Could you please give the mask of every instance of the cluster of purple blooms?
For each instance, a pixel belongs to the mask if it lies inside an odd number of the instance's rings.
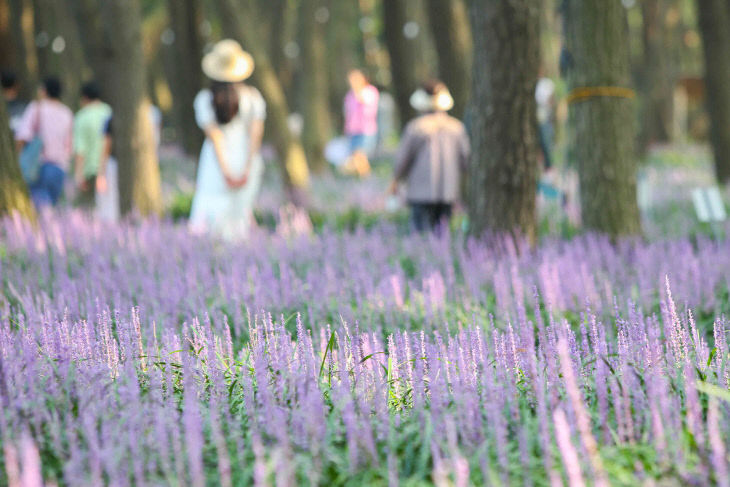
[[[111,228],[72,214],[43,220],[40,231],[19,220],[4,220],[0,229],[0,482],[11,487],[51,485],[259,485],[568,485],[730,485],[728,454],[730,431],[730,375],[726,312],[730,273],[730,241],[619,242],[588,236],[565,242],[545,242],[533,251],[499,239],[481,241],[449,236],[403,236],[387,226],[353,233],[297,236],[258,235],[246,243],[228,244],[190,236],[183,227],[151,221]]]

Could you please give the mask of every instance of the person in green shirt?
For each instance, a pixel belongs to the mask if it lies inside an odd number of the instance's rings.
[[[78,191],[77,204],[83,207],[90,208],[94,206],[98,172],[102,161],[105,137],[104,127],[112,112],[110,106],[100,100],[100,94],[98,86],[93,81],[83,85],[81,92],[81,108],[75,116],[73,134],[74,166],[75,181]]]

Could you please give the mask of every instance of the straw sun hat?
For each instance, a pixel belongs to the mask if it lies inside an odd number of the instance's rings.
[[[413,93],[409,100],[412,107],[419,112],[440,111],[447,111],[454,107],[454,101],[447,87],[440,82],[435,88],[434,93],[430,94],[421,87]]]
[[[234,40],[226,39],[215,44],[211,52],[205,55],[202,60],[202,69],[205,75],[216,81],[227,82],[240,82],[250,77],[254,69],[254,61],[251,55],[242,49],[239,43]]]

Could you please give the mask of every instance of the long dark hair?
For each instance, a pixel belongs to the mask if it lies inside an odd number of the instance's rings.
[[[217,122],[222,125],[229,123],[239,112],[239,94],[235,84],[231,83],[214,81],[211,86],[211,90],[213,97],[213,106]]]

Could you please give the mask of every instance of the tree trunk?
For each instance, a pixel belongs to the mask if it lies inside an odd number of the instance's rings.
[[[403,0],[383,0],[382,4],[383,16],[383,24],[385,40],[390,59],[390,67],[392,78],[392,84],[400,116],[401,125],[404,125],[416,115],[415,111],[410,105],[410,97],[419,84],[416,74],[418,70],[415,41],[406,37],[404,31],[404,26],[408,22],[407,9],[407,2]]]
[[[0,217],[17,211],[21,216],[35,221],[35,211],[29,196],[27,187],[23,178],[14,150],[14,143],[11,133],[4,99],[0,98]]]
[[[439,75],[442,81],[447,85],[451,92],[455,102],[453,114],[459,118],[463,117],[470,93],[472,44],[470,27],[465,5],[463,0],[427,0],[427,4],[430,24],[438,57]]]
[[[62,2],[52,2],[52,14],[54,18],[51,40],[59,36],[64,40],[65,47],[61,53],[52,52],[57,68],[56,74],[60,76],[63,86],[62,98],[71,107],[77,107],[80,97],[80,88],[88,73],[77,25],[66,4]]]
[[[21,99],[30,100],[35,97],[36,89],[38,64],[35,50],[33,9],[30,0],[9,0],[10,14],[12,19],[11,23],[13,40],[15,47],[15,62],[14,67],[18,76]]]
[[[278,158],[281,168],[281,177],[289,197],[295,200],[303,195],[299,193],[309,185],[309,175],[305,153],[299,140],[290,132],[288,124],[289,108],[284,92],[275,72],[268,59],[267,53],[258,31],[254,5],[251,0],[215,0],[225,35],[240,41],[245,49],[249,51],[254,58],[256,65],[252,78],[253,83],[260,89],[267,103],[268,125],[271,129],[273,142],[278,152]]]
[[[267,0],[267,14],[271,19],[270,30],[268,38],[269,52],[272,65],[282,83],[286,92],[291,83],[292,73],[289,59],[285,55],[285,48],[286,44],[290,39],[289,21],[296,12],[287,0]]]
[[[15,65],[15,56],[13,38],[10,22],[11,16],[9,2],[4,0],[0,1],[0,66],[5,68],[10,67]]]
[[[100,10],[104,32],[103,38],[109,42],[105,50],[109,55],[112,63],[108,87],[109,101],[114,113],[113,126],[114,151],[119,165],[119,183],[120,209],[123,215],[137,209],[142,215],[161,214],[162,208],[159,168],[149,103],[145,96],[145,70],[142,47],[140,8],[138,0],[108,0]]]
[[[570,107],[571,146],[578,163],[583,224],[588,228],[615,236],[640,233],[640,220],[637,202],[636,183],[637,166],[634,149],[635,136],[632,91],[628,89],[630,82],[630,67],[626,11],[620,0],[567,0],[565,12],[566,48],[572,58],[572,64],[567,73],[569,87],[574,95],[579,94],[578,89],[587,88],[582,98],[574,98]],[[610,87],[603,90],[595,90],[596,87]]]
[[[90,67],[99,86],[103,100],[108,101],[112,95],[112,85],[114,84],[115,72],[114,59],[111,57],[113,53],[111,46],[112,42],[105,33],[100,12],[95,0],[72,0],[70,4],[79,32],[80,43],[86,60]]]
[[[471,0],[469,7],[474,43],[474,58],[472,78],[472,103],[470,131],[472,142],[472,158],[467,180],[467,203],[473,233],[480,234],[487,230],[511,233],[524,236],[533,243],[536,237],[536,194],[538,171],[535,89],[539,65],[539,9],[536,2],[529,0]]]
[[[730,182],[730,57],[727,50],[730,45],[730,3],[726,0],[696,0],[699,25],[703,42],[703,48],[705,64],[705,95],[710,121],[710,140],[713,148],[716,176],[719,182],[726,184]]]
[[[53,17],[50,6],[47,2],[49,0],[32,0],[33,10],[33,20],[36,55],[38,62],[39,77],[42,78],[56,73],[56,67],[51,54],[52,31],[51,24]]]
[[[344,97],[349,90],[347,74],[350,70],[357,68],[363,69],[365,61],[363,56],[364,50],[362,43],[362,34],[359,29],[353,29],[352,26],[358,24],[359,12],[358,3],[338,0],[330,0],[330,20],[328,24],[328,31],[327,42],[330,62],[328,63],[329,73],[330,100],[329,101],[330,111],[336,127],[342,127],[344,123],[343,104]]]
[[[670,29],[665,19],[668,5],[673,2],[669,0],[645,0],[641,3],[642,17],[643,65],[641,71],[641,89],[642,95],[640,143],[643,149],[653,142],[670,142],[673,135],[673,105],[675,74],[671,49],[673,44],[668,33]]]
[[[327,48],[324,37],[325,31],[325,24],[316,18],[318,10],[324,5],[322,0],[301,0],[299,18],[300,26],[300,36],[303,58],[303,83],[301,84],[304,122],[302,140],[309,165],[315,172],[323,172],[327,167],[327,163],[324,157],[324,148],[331,134],[331,121],[328,104],[329,100],[328,72],[327,67]]]
[[[202,58],[203,52],[199,26],[202,19],[202,14],[200,0],[167,0],[171,28],[175,34],[171,52],[174,56],[173,68],[174,78],[169,80],[169,84],[174,100],[173,107],[177,123],[178,137],[183,147],[188,154],[194,156],[198,155],[203,142],[203,133],[196,124],[193,107],[194,98],[203,85],[203,77],[198,60]],[[187,58],[190,62],[179,62]]]

